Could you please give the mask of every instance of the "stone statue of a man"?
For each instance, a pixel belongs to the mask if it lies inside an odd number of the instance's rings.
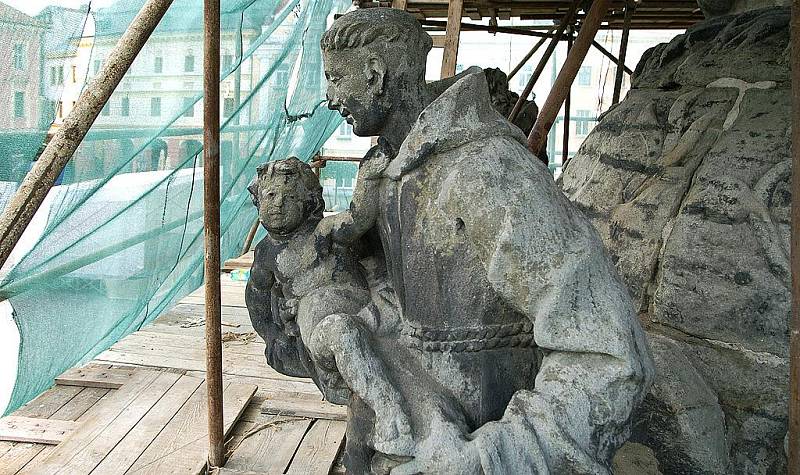
[[[631,301],[592,225],[561,195],[546,167],[528,151],[524,135],[491,107],[486,78],[478,69],[445,88],[425,84],[425,62],[432,40],[409,13],[384,7],[355,10],[337,19],[321,40],[330,108],[339,111],[358,136],[380,136],[381,149],[392,158],[371,184],[377,191],[368,199],[357,188],[351,208],[340,216],[334,232],[349,239],[379,235],[374,251],[386,271],[374,270],[372,278],[386,288],[384,301],[371,304],[379,314],[392,312],[396,330],[374,336],[371,349],[390,375],[408,410],[414,446],[405,457],[382,453],[371,443],[376,414],[355,395],[350,399],[346,462],[350,473],[435,474],[498,473],[609,473],[610,458],[628,436],[631,411],[640,402],[653,377],[652,362]],[[300,360],[279,363],[290,368],[302,367]]]

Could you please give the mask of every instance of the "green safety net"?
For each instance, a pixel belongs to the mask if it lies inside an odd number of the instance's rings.
[[[64,370],[94,357],[119,339],[145,325],[203,282],[202,41],[202,0],[176,0],[101,113],[0,274],[0,296],[10,302],[21,339],[17,378],[7,413],[39,394]],[[260,163],[293,155],[309,161],[338,126],[342,118],[325,107],[323,74],[319,39],[336,14],[344,11],[351,2],[339,0],[223,0],[221,27],[221,246],[223,259],[238,255],[257,214],[246,189]],[[70,106],[69,87],[86,87],[145,1],[120,0],[103,8],[72,10],[54,7],[30,18],[0,3],[2,29],[19,35],[20,73],[29,75],[28,84],[20,86],[17,78],[0,76],[0,86],[19,101],[11,106],[12,121],[0,116],[2,160],[0,164],[0,206],[4,207],[42,149],[52,122]],[[323,171],[323,180],[334,180],[334,189],[328,192],[332,207],[347,207],[355,168],[339,163]],[[83,24],[94,23],[94,37],[86,37]]]

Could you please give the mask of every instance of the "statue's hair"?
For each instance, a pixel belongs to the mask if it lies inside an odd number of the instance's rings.
[[[329,30],[324,33],[320,42],[322,50],[339,50],[357,48],[380,43],[388,44],[393,43],[402,43],[405,51],[418,52],[426,56],[432,46],[432,39],[422,28],[414,16],[402,10],[383,7],[370,8],[357,9],[342,16],[335,21]]]
[[[317,176],[308,164],[303,162],[296,157],[290,157],[285,159],[268,162],[259,166],[257,170],[257,178],[248,186],[254,205],[259,208],[259,196],[258,189],[260,184],[271,179],[276,176],[290,176],[300,181],[307,193],[304,203],[305,213],[308,219],[318,220],[322,219],[325,206],[322,187]]]

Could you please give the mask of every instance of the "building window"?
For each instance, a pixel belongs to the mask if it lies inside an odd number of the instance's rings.
[[[520,89],[524,89],[527,85],[531,78],[533,73],[533,66],[527,65],[520,71],[519,76],[519,80],[518,84]]]
[[[24,92],[15,92],[14,97],[14,118],[24,118],[24,111],[25,107],[24,100]]]
[[[575,113],[575,117],[574,119],[576,127],[576,136],[585,136],[589,134],[590,128],[590,119],[591,115],[589,110],[577,110]]]
[[[64,83],[64,66],[59,66],[58,69],[58,80],[59,81],[56,83],[60,85]]]
[[[337,139],[346,140],[350,140],[352,137],[352,126],[346,122],[342,122],[338,129]]]
[[[121,100],[121,116],[125,116],[125,117],[129,116],[130,112],[130,99],[127,97],[123,97]]]
[[[194,117],[194,103],[195,103],[194,99],[189,97],[185,97],[183,100],[184,110],[183,117]]]
[[[151,99],[151,106],[150,115],[154,117],[157,117],[161,115],[161,98],[159,97],[154,97],[152,98]]]
[[[194,63],[195,57],[192,55],[186,55],[184,59],[184,72],[193,72],[194,70]]]
[[[62,119],[63,117],[63,103],[62,101],[58,101],[56,107],[56,116],[58,119]]]
[[[162,73],[163,69],[163,58],[159,56],[154,58],[154,73]]]
[[[52,66],[50,72],[50,84],[53,85],[57,84],[57,71],[55,66]]]
[[[223,55],[223,70],[227,70],[231,68],[233,64],[233,55],[228,54],[224,54],[226,55]]]
[[[101,115],[104,116],[109,116],[110,114],[110,100],[106,102],[104,106],[101,110]]]
[[[591,86],[592,70],[591,66],[581,66],[578,73],[577,81],[579,86]]]
[[[223,107],[223,117],[229,117],[233,115],[236,109],[235,102],[234,98],[224,98]]]
[[[276,70],[275,74],[276,80],[276,86],[280,88],[287,87],[289,83],[289,69],[283,66]]]
[[[24,45],[20,43],[16,43],[18,44],[14,44],[13,51],[13,64],[14,68],[19,69],[25,69],[25,56]]]
[[[100,67],[102,63],[103,62],[99,59],[95,59],[93,63],[93,74],[96,75],[99,73]]]
[[[71,68],[71,74],[72,84],[77,83],[77,69],[76,65],[72,65]]]

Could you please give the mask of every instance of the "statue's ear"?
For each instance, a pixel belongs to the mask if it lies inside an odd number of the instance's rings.
[[[377,57],[371,57],[365,62],[364,69],[364,73],[367,80],[369,89],[376,95],[382,95],[384,91],[384,85],[386,73],[386,66],[383,60]]]
[[[252,201],[256,208],[259,208],[258,189],[258,177],[256,177],[250,183],[247,188],[251,196]]]

